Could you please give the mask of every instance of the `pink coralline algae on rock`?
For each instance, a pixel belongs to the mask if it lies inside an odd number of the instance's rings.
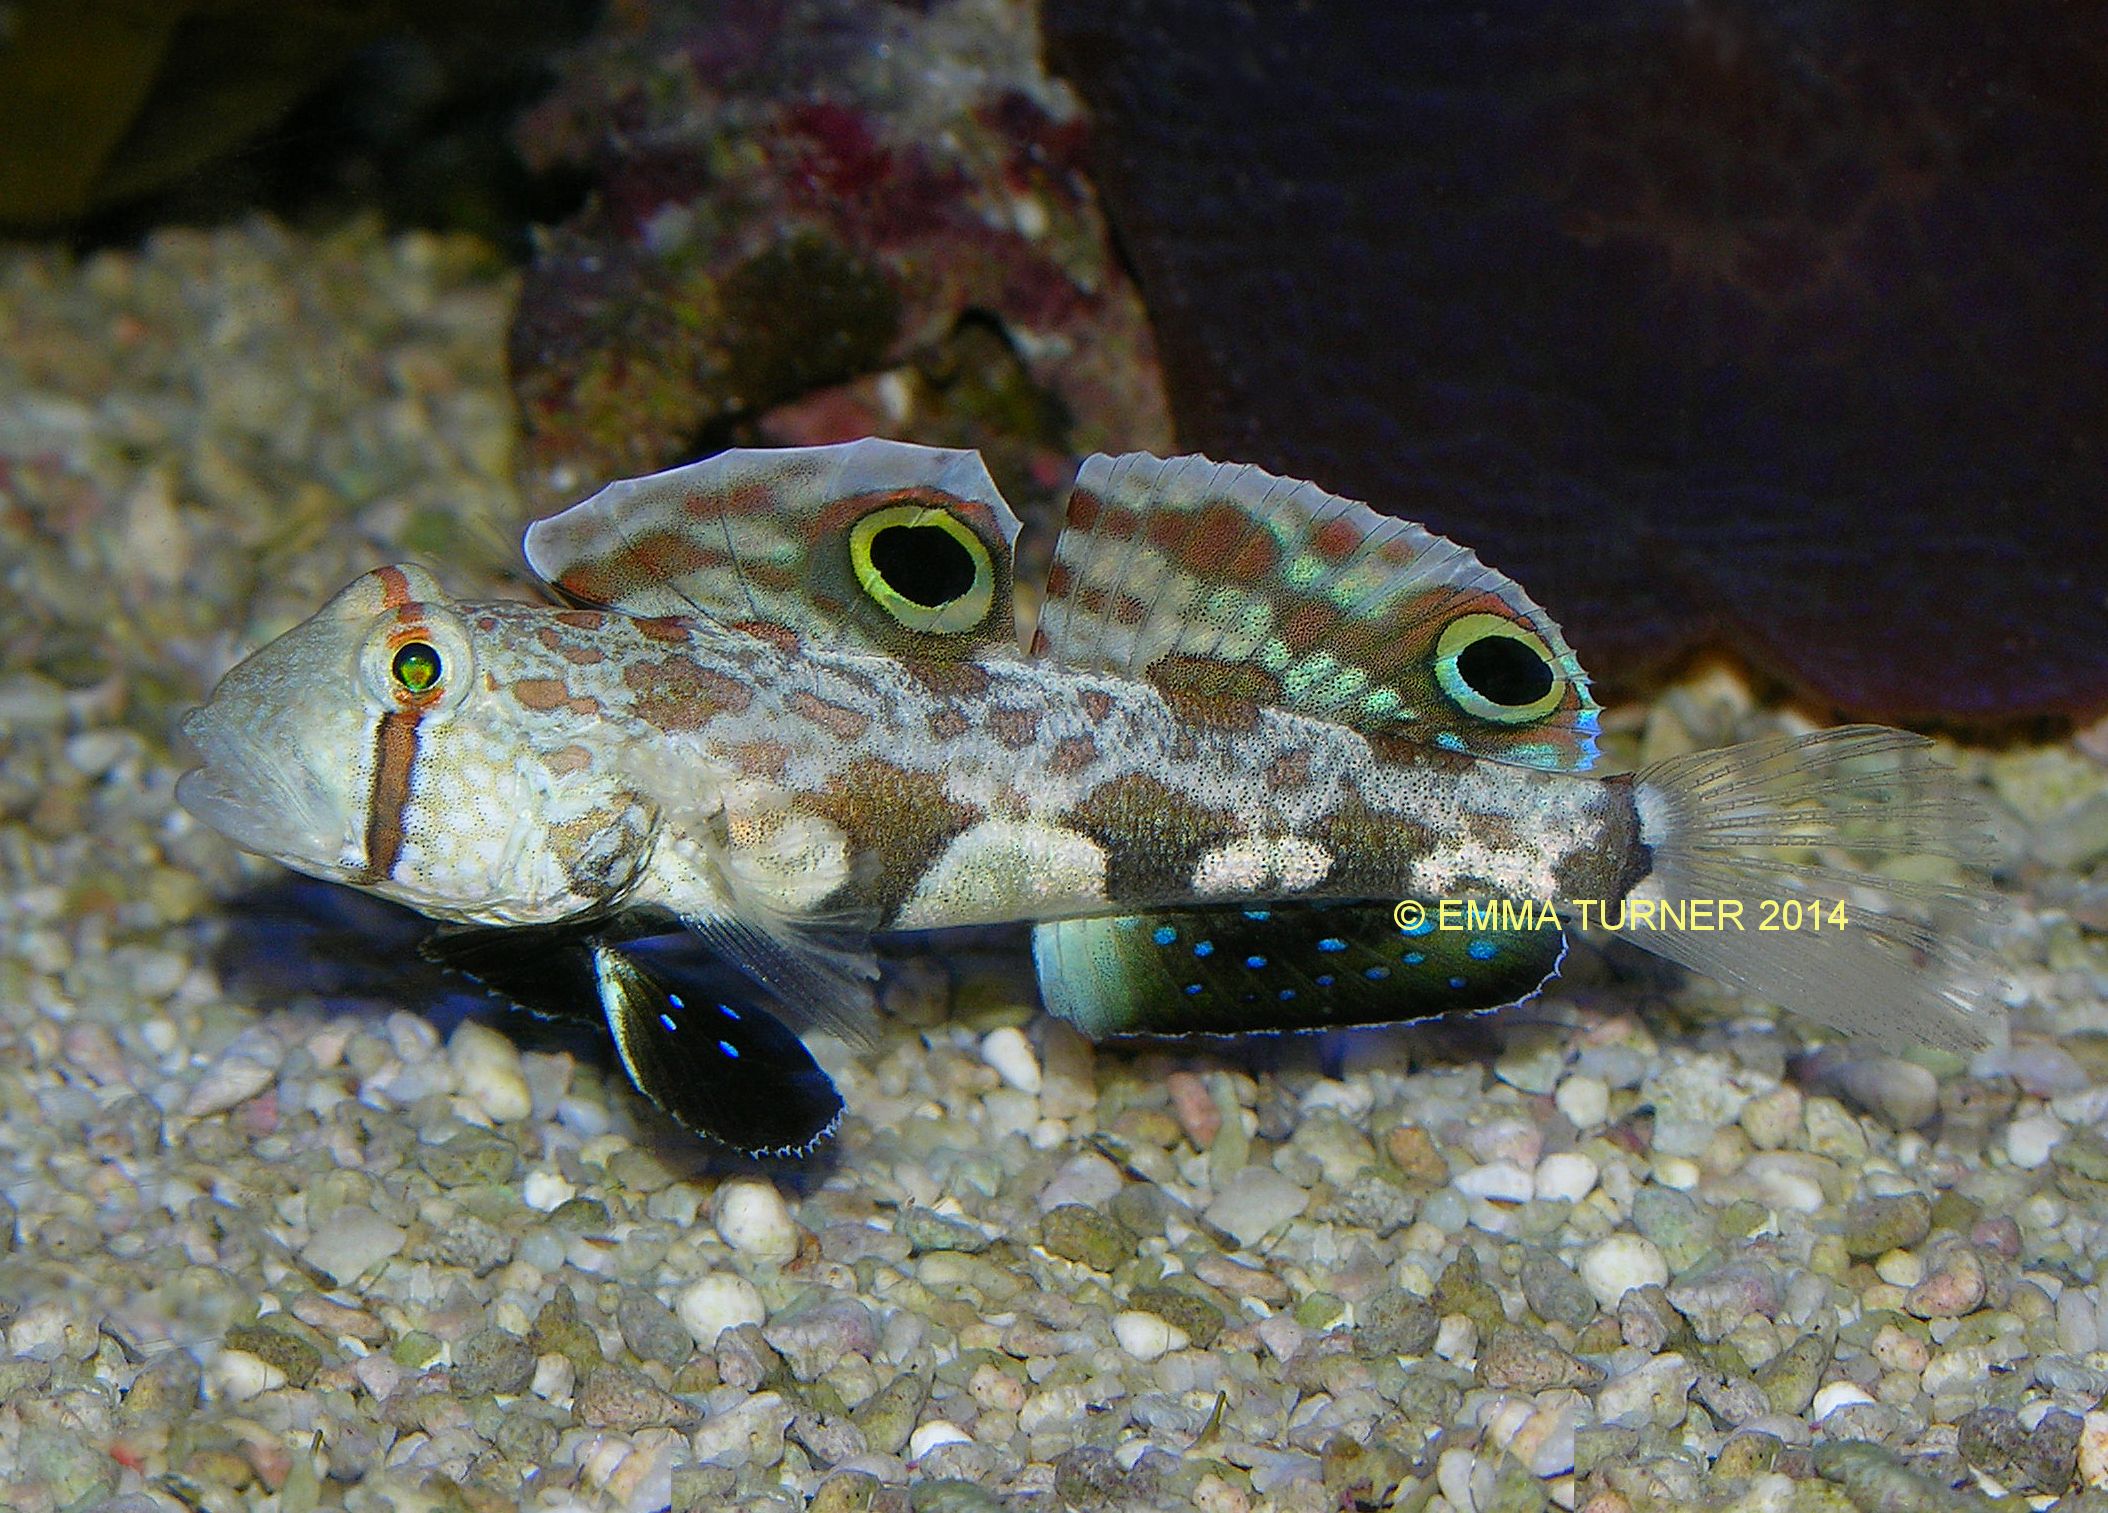
[[[978,446],[1028,494],[1053,487],[1074,451],[1169,445],[1169,427],[1148,326],[1136,293],[1117,267],[1081,161],[1082,128],[1073,96],[1041,71],[1031,6],[948,3],[910,7],[831,0],[731,3],[694,8],[617,5],[520,130],[521,149],[537,168],[584,170],[594,187],[583,212],[542,237],[511,338],[514,381],[528,431],[528,494],[547,507],[609,478],[647,471],[736,440],[804,444],[878,432],[934,443]]]

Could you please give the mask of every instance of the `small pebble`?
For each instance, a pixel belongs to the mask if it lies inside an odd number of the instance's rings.
[[[523,1072],[519,1049],[513,1041],[498,1031],[473,1020],[463,1020],[448,1041],[447,1058],[458,1081],[460,1092],[496,1123],[524,1120],[532,1113],[533,1099]]]
[[[799,1232],[797,1224],[774,1184],[760,1179],[736,1178],[721,1183],[712,1202],[712,1222],[721,1239],[735,1252],[753,1261],[784,1265],[797,1255]]]
[[[343,1285],[353,1281],[374,1267],[398,1254],[407,1242],[408,1232],[363,1205],[343,1205],[328,1216],[300,1252],[303,1260]]]
[[[1021,1030],[1013,1027],[1003,1027],[990,1032],[981,1042],[980,1052],[983,1059],[1012,1088],[1027,1094],[1038,1094],[1042,1086],[1042,1069],[1029,1041]]]
[[[1877,1401],[1854,1381],[1841,1380],[1828,1383],[1816,1390],[1810,1408],[1810,1418],[1818,1423],[1838,1409],[1854,1405],[1872,1403]]]
[[[1309,1192],[1270,1166],[1250,1166],[1239,1171],[1226,1182],[1205,1213],[1210,1222],[1232,1235],[1242,1246],[1254,1245],[1273,1229],[1302,1214],[1310,1200]]]
[[[2029,1170],[2038,1169],[2047,1163],[2057,1144],[2065,1138],[2066,1130],[2062,1122],[2047,1114],[2035,1114],[2015,1120],[2007,1128],[2005,1142],[2007,1156],[2014,1166]]]
[[[1590,1246],[1582,1255],[1578,1271],[1581,1278],[1604,1308],[1614,1308],[1625,1293],[1635,1288],[1667,1283],[1668,1267],[1660,1247],[1640,1236],[1621,1233],[1612,1235]]]
[[[280,1059],[275,1052],[275,1042],[260,1036],[244,1036],[212,1063],[193,1088],[182,1109],[186,1116],[200,1118],[230,1110],[261,1092],[275,1080]]]
[[[699,1347],[712,1348],[723,1331],[745,1324],[762,1325],[768,1316],[762,1294],[751,1282],[731,1272],[708,1273],[684,1289],[677,1299],[674,1311],[693,1336]]]
[[[1609,1118],[1609,1088],[1601,1079],[1585,1074],[1573,1074],[1561,1081],[1554,1095],[1555,1106],[1577,1129],[1585,1132],[1603,1124]]]
[[[1578,1202],[1595,1187],[1599,1174],[1598,1163],[1581,1152],[1556,1152],[1543,1158],[1538,1165],[1535,1176],[1536,1197],[1542,1199]]]
[[[917,1426],[908,1438],[907,1457],[910,1463],[918,1461],[940,1446],[956,1444],[972,1444],[972,1437],[955,1424],[943,1419],[932,1419]]]
[[[1115,1314],[1112,1323],[1113,1333],[1120,1346],[1126,1353],[1143,1362],[1155,1361],[1169,1351],[1183,1349],[1188,1345],[1189,1339],[1183,1330],[1154,1314],[1130,1310]]]
[[[1522,1203],[1530,1201],[1536,1194],[1535,1180],[1532,1173],[1508,1162],[1502,1161],[1469,1168],[1457,1174],[1453,1181],[1456,1188],[1469,1196],[1503,1202]]]

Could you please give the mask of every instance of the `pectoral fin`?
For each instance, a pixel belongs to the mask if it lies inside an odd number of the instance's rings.
[[[435,935],[421,949],[429,959],[469,977],[524,1009],[544,1017],[573,1020],[604,1018],[632,1083],[682,1126],[749,1154],[801,1154],[831,1133],[844,1108],[838,1091],[796,1034],[758,1004],[698,990],[642,963],[597,933],[575,929],[454,929]]]
[[[1045,1007],[1092,1037],[1301,1031],[1418,1020],[1495,1008],[1529,997],[1556,971],[1565,951],[1564,932],[1554,919],[1537,928],[1404,934],[1389,904],[1302,904],[1267,908],[1178,910],[1042,924],[1034,932],[1035,956]]]

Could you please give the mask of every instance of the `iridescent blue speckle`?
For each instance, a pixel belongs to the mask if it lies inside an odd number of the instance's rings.
[[[1178,933],[1175,927],[1165,925],[1156,927],[1153,934],[1154,943],[1159,946],[1168,946],[1173,944],[1177,941]]]
[[[678,1025],[670,1015],[663,1013],[659,1017],[659,1021],[664,1029],[669,1033],[678,1033]],[[669,1000],[675,1002],[678,1007],[678,1000],[674,999],[669,994]]]
[[[1382,966],[1376,966],[1366,969],[1364,976],[1372,981],[1381,981],[1387,979],[1390,974],[1389,968]]]
[[[1410,966],[1417,966],[1423,964],[1426,960],[1425,953],[1417,951],[1409,951],[1404,953],[1401,959],[1404,963]]]
[[[675,1011],[685,1010],[685,1004],[681,997],[676,993],[669,992],[666,999]]]
[[[1336,978],[1331,974],[1321,974],[1313,979],[1315,984],[1322,988],[1328,988],[1334,985]]]
[[[1345,940],[1335,937],[1329,937],[1318,940],[1317,948],[1320,952],[1329,953],[1338,953],[1346,950],[1347,946]]]
[[[718,1010],[726,1018],[736,1022],[741,1019],[740,1014],[727,1004],[718,1004]],[[678,1007],[678,999],[674,1000]]]
[[[1477,939],[1470,942],[1467,947],[1467,953],[1472,959],[1482,961],[1490,960],[1498,954],[1498,948],[1495,942],[1485,939]]]
[[[1427,934],[1435,928],[1434,919],[1424,916],[1412,925],[1403,927],[1402,933],[1409,936],[1417,936]]]
[[[1195,957],[1204,958],[1212,955],[1215,949],[1214,943],[1209,940],[1203,940],[1194,945],[1193,950]]]
[[[1467,979],[1460,976],[1456,976],[1449,979],[1449,986],[1454,990],[1462,990],[1467,984]]]
[[[1203,992],[1203,985],[1198,982],[1188,984],[1185,988],[1184,991],[1187,996],[1197,996]]]
[[[1293,1001],[1297,996],[1295,988],[1285,988],[1280,990],[1278,996],[1280,1001],[1285,1002]]]
[[[724,1040],[720,1040],[718,1044],[720,1051],[727,1057],[734,1060],[739,1059],[740,1053],[736,1047]]]
[[[1271,911],[1264,909],[1250,909],[1243,911],[1244,917],[1249,920],[1263,922],[1270,918]]]
[[[1267,964],[1267,957],[1255,954],[1247,957],[1245,963],[1248,968],[1256,970],[1264,968]]]

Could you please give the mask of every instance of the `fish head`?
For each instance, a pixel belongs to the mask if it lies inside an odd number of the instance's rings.
[[[310,875],[354,885],[443,919],[490,924],[545,924],[605,904],[641,864],[656,818],[619,786],[583,773],[554,793],[548,769],[534,761],[533,712],[501,693],[485,668],[514,656],[505,619],[458,605],[421,568],[394,565],[361,576],[310,617],[234,666],[182,727],[203,762],[179,781],[175,796],[186,809],[242,847]]]

